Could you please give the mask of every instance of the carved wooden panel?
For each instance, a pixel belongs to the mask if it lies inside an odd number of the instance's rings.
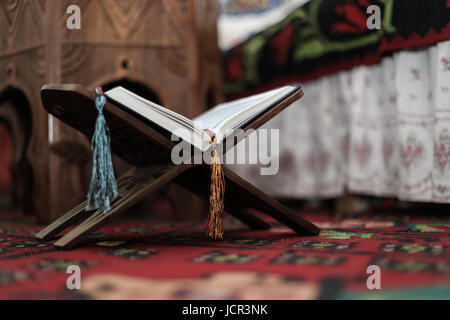
[[[89,142],[87,138],[61,122],[49,116],[41,106],[39,90],[45,83],[77,83],[91,88],[123,80],[141,84],[156,94],[162,104],[190,117],[195,116],[205,109],[207,95],[212,92],[215,101],[220,100],[220,66],[216,35],[217,1],[191,0],[94,0],[0,0],[0,94],[8,88],[15,88],[21,91],[27,99],[32,116],[31,135],[28,152],[28,157],[33,173],[33,208],[42,219],[51,220],[76,204],[85,196],[89,170],[86,154],[89,154]],[[66,26],[68,5],[78,5],[81,10],[81,30],[69,30]],[[124,170],[128,166],[121,164],[117,168]]]
[[[46,28],[45,12],[48,1],[30,1],[11,0],[0,2],[0,95],[2,100],[1,111],[3,120],[7,122],[11,128],[16,128],[24,124],[13,123],[19,121],[18,115],[27,111],[21,108],[26,108],[32,116],[31,122],[19,130],[31,130],[31,141],[27,141],[28,151],[22,150],[22,142],[16,130],[13,131],[14,148],[16,156],[20,154],[20,159],[16,159],[13,168],[19,163],[24,163],[32,169],[32,175],[26,170],[20,170],[21,176],[15,178],[14,192],[18,198],[27,197],[34,208],[48,208],[49,203],[47,198],[48,190],[48,171],[40,168],[46,168],[49,162],[47,132],[47,114],[40,106],[39,89],[48,79],[46,67],[46,58],[45,54],[46,38],[45,32]],[[17,100],[17,94],[10,95],[9,92],[18,92],[25,98]],[[31,195],[31,187],[33,187],[33,192]]]
[[[0,122],[7,125],[9,133],[11,137],[11,141],[5,141],[5,143],[12,143],[9,147],[10,157],[8,167],[12,186],[10,192],[13,203],[19,206],[25,210],[31,210],[31,200],[30,196],[31,192],[32,184],[29,179],[32,175],[30,163],[26,158],[26,154],[30,136],[30,133],[27,129],[29,119],[25,119],[21,112],[25,111],[13,105],[11,101],[0,99]]]

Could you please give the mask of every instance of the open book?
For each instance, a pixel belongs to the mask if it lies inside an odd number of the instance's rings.
[[[191,120],[144,99],[118,86],[105,93],[108,101],[104,106],[103,113],[111,135],[110,143],[112,152],[132,165],[133,169],[118,179],[118,197],[111,204],[111,208],[107,213],[103,210],[91,211],[87,210],[87,200],[68,212],[36,235],[39,239],[48,240],[80,221],[85,220],[54,243],[55,247],[71,248],[80,242],[89,234],[107,223],[113,218],[148,195],[170,182],[174,182],[187,190],[196,194],[211,203],[212,195],[217,206],[214,208],[217,219],[211,219],[214,232],[219,233],[220,229],[215,221],[220,221],[221,208],[254,229],[267,229],[271,226],[246,209],[255,209],[269,215],[298,233],[315,235],[319,234],[320,229],[243,179],[224,166],[222,169],[223,177],[219,173],[214,176],[223,181],[228,191],[211,192],[211,186],[214,186],[213,177],[213,164],[204,163],[197,165],[185,164],[175,165],[170,157],[173,149],[173,143],[169,136],[182,127],[186,133],[186,137],[177,136],[190,142],[193,136],[203,136],[203,129],[208,129],[215,132],[219,144],[226,137],[228,129],[257,129],[304,95],[301,88],[288,86],[243,99],[219,105],[196,118]],[[98,120],[98,112],[96,108],[96,93],[82,86],[75,84],[48,84],[41,89],[42,106],[52,115],[88,137],[92,137]],[[193,147],[201,148],[202,142]]]
[[[191,120],[181,115],[155,103],[147,100],[120,86],[118,86],[104,93],[107,99],[111,102],[143,119],[153,127],[157,127],[168,135],[174,135],[186,141],[199,150],[205,150],[208,146],[210,137],[203,131],[207,129],[214,132],[217,144],[223,142],[228,136],[238,129],[244,128],[246,124],[269,110],[288,97],[292,95],[295,91],[300,90],[300,87],[286,86],[259,94],[237,100],[230,102],[220,104],[197,117]]]

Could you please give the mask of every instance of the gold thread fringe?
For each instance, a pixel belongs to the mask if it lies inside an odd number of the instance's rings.
[[[223,220],[224,204],[225,186],[225,182],[223,170],[220,161],[220,159],[216,150],[213,143],[211,171],[210,204],[208,226],[207,234],[209,238],[215,240],[223,238]]]

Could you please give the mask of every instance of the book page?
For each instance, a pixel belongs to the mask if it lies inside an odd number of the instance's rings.
[[[202,137],[202,130],[196,128],[191,120],[179,114],[143,98],[124,88],[119,86],[105,92],[105,96],[109,99],[113,101],[119,106],[127,109],[166,131],[166,135],[169,137],[174,133],[184,140],[201,149],[201,145],[195,145],[194,135]],[[186,130],[178,130],[182,128]]]
[[[283,88],[279,88],[259,94],[226,103],[222,103],[204,113],[193,119],[194,123],[202,128],[207,129],[213,129],[217,127],[221,122],[230,117],[237,114],[241,111],[253,106],[257,105],[265,100],[270,97],[278,93],[283,90]]]
[[[113,101],[121,107],[125,108],[149,121],[157,126],[166,130],[168,136],[173,133],[179,133],[176,135],[203,151],[203,146],[204,134],[203,129],[210,129],[215,133],[218,140],[223,140],[227,129],[238,129],[249,120],[257,116],[286,97],[294,92],[298,88],[291,86],[287,86],[276,89],[234,101],[220,104],[210,110],[191,120],[179,114],[157,104],[147,100],[120,86],[105,92],[105,96]],[[180,128],[188,129],[180,132]]]

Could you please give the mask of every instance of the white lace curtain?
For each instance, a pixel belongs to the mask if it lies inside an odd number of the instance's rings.
[[[280,128],[280,172],[274,176],[261,176],[254,166],[240,166],[233,169],[270,194],[281,197],[309,198],[339,196],[346,190],[357,193],[381,196],[396,196],[402,200],[450,202],[450,40],[421,51],[404,51],[385,58],[378,65],[357,67],[349,71],[323,77],[318,80],[303,85],[305,96],[268,123],[265,128]]]

